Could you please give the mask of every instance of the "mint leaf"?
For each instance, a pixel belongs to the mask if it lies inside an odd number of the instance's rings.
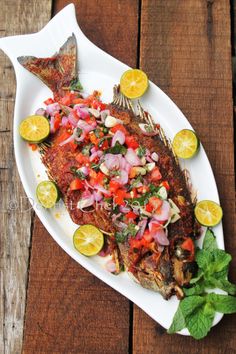
[[[177,310],[172,321],[170,328],[166,331],[170,334],[176,333],[177,332],[181,330],[186,327],[185,323],[185,319],[183,315],[182,311],[180,307],[180,302]]]
[[[199,250],[197,251],[196,255],[196,259],[198,266],[202,269],[203,269],[205,275],[210,275],[221,271],[226,267],[227,267],[232,258],[229,254],[222,250],[218,249],[214,249],[213,251]]]
[[[235,295],[236,293],[236,285],[232,283],[226,279],[217,279],[214,277],[209,277],[208,280],[208,288],[212,289],[214,288],[218,288],[225,291],[230,294],[233,295]]]
[[[196,339],[200,339],[206,336],[210,329],[211,329],[215,313],[214,307],[211,304],[207,303],[202,303],[194,312],[185,319],[186,325],[191,335]]]
[[[206,302],[205,298],[200,296],[191,296],[183,299],[180,303],[180,307],[184,316],[184,317],[188,316],[194,312],[195,310]]]
[[[203,243],[203,249],[209,251],[213,251],[213,250],[218,248],[217,245],[216,238],[212,230],[211,229],[207,229],[207,231],[206,231]]]
[[[190,280],[190,284],[194,284],[200,280],[204,275],[204,274],[203,270],[199,269],[196,277],[195,277]]]
[[[223,295],[211,293],[207,295],[207,302],[213,305],[215,309],[215,311],[226,314],[231,314],[236,312],[236,297],[235,297],[228,295]]]
[[[203,294],[205,291],[206,286],[205,285],[204,281],[200,282],[194,285],[193,287],[189,288],[185,288],[183,289],[186,296],[199,295]]]

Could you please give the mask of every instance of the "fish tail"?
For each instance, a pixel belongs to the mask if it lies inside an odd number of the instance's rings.
[[[78,80],[77,59],[77,48],[76,39],[74,34],[71,35],[63,45],[60,49],[58,53],[55,53],[52,57],[46,58],[39,58],[31,56],[22,56],[17,58],[18,62],[26,69],[35,75],[50,88],[54,95],[54,97],[63,97],[66,90],[70,89],[71,85],[76,85]]]

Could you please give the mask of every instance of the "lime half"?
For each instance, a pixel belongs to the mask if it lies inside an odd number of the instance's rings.
[[[194,210],[195,216],[197,220],[200,224],[204,226],[211,227],[216,226],[221,220],[223,216],[223,212],[221,206],[218,204],[212,201],[208,200],[205,200],[198,202]]]
[[[197,152],[199,148],[199,140],[195,132],[191,130],[187,129],[183,129],[176,134],[173,140],[172,145],[175,153],[179,158],[188,159],[193,157]]]
[[[127,97],[131,99],[133,99],[141,97],[146,91],[148,87],[148,78],[146,74],[141,70],[137,69],[130,69],[130,70],[125,71],[120,80],[120,89],[123,94]]]
[[[50,132],[50,127],[48,119],[43,116],[35,115],[31,115],[33,116],[29,116],[23,120],[20,124],[19,131],[22,138],[27,141],[31,143],[39,143],[46,139],[48,136]]]
[[[86,256],[93,256],[97,254],[102,248],[104,243],[104,237],[101,231],[96,227],[92,225],[88,224],[79,227],[75,232],[73,236],[73,240],[74,246],[78,252],[79,251],[82,254]]]
[[[38,200],[43,207],[49,209],[47,208],[51,208],[55,205],[59,198],[59,192],[57,187],[55,183],[51,181],[43,181],[39,183],[36,190],[36,193]]]

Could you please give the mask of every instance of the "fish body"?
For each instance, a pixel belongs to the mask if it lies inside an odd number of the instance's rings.
[[[102,104],[97,91],[85,99],[80,91],[76,92],[69,90],[78,79],[76,39],[72,35],[53,58],[19,57],[19,62],[28,70],[40,78],[54,93],[54,110],[46,109],[46,114],[52,125],[52,132],[46,144],[41,144],[42,160],[47,169],[48,175],[57,185],[73,222],[77,224],[92,224],[98,227],[108,236],[105,244],[113,258],[118,272],[123,264],[127,270],[141,286],[160,292],[166,300],[174,294],[180,298],[184,296],[182,287],[187,286],[195,270],[194,249],[193,240],[198,236],[198,228],[194,216],[194,204],[188,184],[168,141],[160,127],[155,126],[149,114],[139,105],[137,114],[131,102],[119,92],[119,87],[115,87],[113,103]],[[80,188],[72,188],[76,180],[80,184]],[[149,135],[139,128],[144,125]],[[56,118],[61,121],[55,130]],[[166,195],[158,196],[161,189]],[[168,215],[165,219],[165,208]]]

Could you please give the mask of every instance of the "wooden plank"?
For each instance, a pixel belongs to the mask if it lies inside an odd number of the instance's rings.
[[[232,270],[236,268],[236,242],[234,237],[235,233],[234,164],[233,139],[232,94],[231,59],[230,26],[230,10],[228,1],[206,1],[198,0],[178,1],[142,0],[140,66],[148,73],[150,78],[162,88],[173,99],[186,115],[196,130],[206,150],[212,165],[216,178],[224,211],[224,228],[226,248],[233,256]],[[133,352],[137,354],[162,353],[223,353],[235,351],[235,339],[236,315],[226,316],[211,332],[206,339],[197,342],[197,348],[195,340],[177,335],[170,335],[135,306],[134,316]],[[234,281],[236,278],[236,273],[234,272]]]
[[[33,235],[30,272],[23,352],[27,354],[38,353],[104,353],[129,353],[129,301],[93,276],[66,255],[52,239],[41,225],[38,219],[36,219]],[[136,51],[137,41],[129,42],[128,33],[133,33],[134,38],[137,38],[138,24],[138,1],[94,1],[74,1],[79,22],[84,33],[96,44],[118,58],[134,66],[136,62]],[[54,12],[58,11],[65,5],[71,1],[60,1],[54,3]],[[127,26],[123,26],[123,16],[126,12]],[[116,43],[115,38],[119,39]]]
[[[1,203],[0,210],[0,222],[1,226],[0,247],[1,256],[0,259],[0,352],[5,354],[20,353],[22,344],[27,278],[29,250],[30,244],[31,224],[32,212],[28,207],[26,200],[17,172],[14,160],[13,144],[12,139],[12,130],[15,89],[15,82],[14,71],[8,58],[1,51],[0,56],[0,85],[1,89],[0,98],[0,149],[1,153],[0,172]],[[50,17],[51,9],[51,0],[45,0],[40,1],[34,0],[22,1],[24,0],[13,1],[1,0],[0,25],[0,33],[1,37],[38,31],[42,27],[43,27]]]

